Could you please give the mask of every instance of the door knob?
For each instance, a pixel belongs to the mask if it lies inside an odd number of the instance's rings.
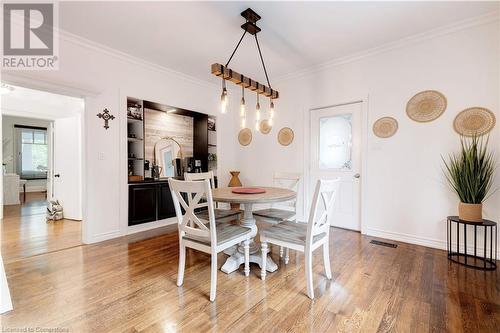
[[[360,174],[358,173],[357,173],[352,177],[359,179],[360,178]]]
[[[59,178],[60,176],[60,174],[54,174],[54,178],[55,177]]]

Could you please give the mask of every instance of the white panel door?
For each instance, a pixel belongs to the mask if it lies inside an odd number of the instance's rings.
[[[310,198],[318,179],[330,179],[341,178],[339,192],[330,219],[330,225],[353,230],[360,230],[360,191],[361,147],[362,102],[330,107],[311,111],[311,119],[310,176]]]
[[[47,179],[47,199],[50,200],[54,198],[53,193],[54,195],[54,185],[53,176],[54,172],[53,168],[54,164],[54,125],[52,121],[47,128],[47,135],[48,157],[48,163],[47,168],[48,166]]]
[[[56,119],[53,125],[53,138],[54,142],[53,149],[53,170],[52,174],[53,186],[53,198],[59,200],[63,208],[65,218],[76,220],[82,220],[82,196],[81,191],[82,187],[81,176],[81,147],[80,120],[79,115],[75,117]]]

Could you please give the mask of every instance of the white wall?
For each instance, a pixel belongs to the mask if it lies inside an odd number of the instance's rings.
[[[16,161],[14,145],[18,142],[15,137],[14,125],[19,125],[41,127],[47,128],[51,121],[40,119],[35,119],[19,117],[9,116],[3,115],[2,129],[3,155],[4,162],[10,157],[12,159],[6,163],[6,173],[16,173]],[[35,180],[28,180],[26,187],[27,192],[44,191],[46,190],[47,181],[44,179],[39,179]]]
[[[119,236],[128,233],[127,222],[128,216],[127,205],[128,199],[126,141],[126,95],[213,115],[218,111],[219,92],[218,87],[154,65],[145,63],[139,60],[68,34],[61,34],[60,49],[60,65],[58,71],[20,72],[3,73],[2,80],[15,84],[24,85],[28,84],[33,88],[42,88],[85,95],[84,138],[84,219],[83,237],[85,242],[89,243]],[[235,163],[233,143],[228,140],[219,139],[218,156],[220,183],[226,183],[229,179],[228,170],[233,168]],[[232,115],[218,117],[218,136],[224,136],[233,131]],[[96,117],[106,107],[117,119],[110,121],[110,128],[105,130],[101,119]],[[209,64],[207,64],[207,78],[211,77]]]
[[[446,233],[445,220],[447,215],[456,215],[458,200],[443,182],[441,154],[445,156],[457,149],[459,137],[454,131],[452,125],[454,117],[463,109],[473,106],[481,106],[491,109],[499,119],[499,32],[498,21],[491,21],[450,31],[437,31],[431,35],[408,40],[359,58],[323,68],[275,83],[281,97],[276,103],[276,121],[272,131],[269,135],[255,134],[250,146],[237,148],[238,163],[243,184],[271,183],[273,171],[287,171],[304,172],[304,158],[308,153],[304,146],[308,133],[308,110],[312,108],[363,99],[368,101],[368,137],[367,152],[364,157],[367,161],[367,172],[362,175],[364,188],[366,192],[364,231],[369,234],[430,246],[445,248]],[[440,118],[430,123],[416,123],[407,117],[405,111],[406,103],[416,92],[433,89],[443,92],[448,100],[447,110]],[[389,139],[380,139],[374,136],[371,130],[374,121],[383,116],[394,116],[399,122],[399,130],[395,136]],[[289,147],[281,147],[276,140],[277,131],[284,126],[290,126],[295,132],[295,141]],[[500,217],[499,192],[485,204],[484,215],[498,221]],[[499,122],[491,134],[490,147],[499,155],[499,130]],[[253,125],[252,114],[248,120]],[[496,186],[500,184],[497,177]]]

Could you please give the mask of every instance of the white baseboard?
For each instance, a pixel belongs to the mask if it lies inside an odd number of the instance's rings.
[[[142,224],[133,226],[129,226],[127,230],[127,235],[133,234],[157,228],[175,224],[177,223],[177,219],[178,218],[174,217],[173,218],[169,218],[152,222]]]
[[[417,245],[438,249],[446,251],[447,249],[447,244],[445,240],[441,240],[430,238],[394,232],[386,231],[374,228],[367,227],[365,235],[370,236],[382,238]],[[478,246],[477,249],[477,254],[482,254],[484,250],[482,247]],[[469,245],[467,248],[467,253],[473,253],[473,247]],[[497,246],[497,259],[500,259],[500,251]],[[456,242],[452,242],[452,248],[456,248]]]
[[[123,236],[118,229],[117,231],[115,231],[107,232],[96,235],[94,235],[90,237],[83,242],[86,244],[91,244],[100,242]]]

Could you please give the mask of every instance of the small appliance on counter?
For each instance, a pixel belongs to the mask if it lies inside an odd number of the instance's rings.
[[[201,162],[201,160],[195,160],[194,167],[194,172],[197,173],[202,173]]]
[[[189,173],[193,173],[194,171],[195,165],[194,158],[192,157],[187,157],[185,158],[186,168],[186,172]]]
[[[176,158],[171,162],[173,162],[174,170],[174,177],[183,177],[183,169],[182,164],[183,166],[182,159],[178,158]]]

